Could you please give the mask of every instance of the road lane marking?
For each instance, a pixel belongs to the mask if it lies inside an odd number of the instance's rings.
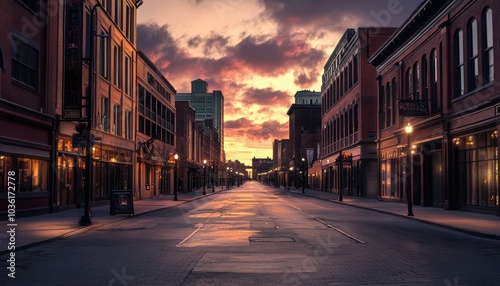
[[[211,216],[209,217],[202,223],[201,223],[199,227],[195,230],[188,236],[177,245],[176,247],[178,247],[180,246],[188,240],[202,228],[211,218]]]
[[[329,228],[331,228],[342,234],[347,237],[361,244],[364,244],[365,242],[343,231],[338,228],[335,227],[329,224],[318,218],[316,218],[314,219],[321,223],[325,225]]]

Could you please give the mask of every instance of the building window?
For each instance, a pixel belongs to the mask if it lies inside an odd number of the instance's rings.
[[[410,68],[409,67],[406,73],[406,78],[405,82],[406,88],[406,99],[410,100],[413,99],[413,82],[412,69]]]
[[[100,75],[109,80],[110,62],[110,41],[109,37],[99,37],[100,41]],[[109,31],[104,33],[109,34]]]
[[[353,84],[353,67],[352,62],[350,62],[348,67],[349,79],[349,89],[352,88]]]
[[[122,28],[122,9],[122,5],[123,1],[121,0],[115,0],[114,20],[117,27],[119,27],[121,30]]]
[[[109,98],[103,97],[101,99],[101,115],[102,127],[103,131],[108,132],[110,131],[110,103]]]
[[[386,88],[385,94],[386,100],[385,99],[386,105],[386,119],[385,126],[387,127],[391,126],[391,117],[392,109],[391,92],[391,88],[389,83],[387,83]]]
[[[465,194],[467,199],[466,204],[473,206],[498,207],[499,203],[498,176],[498,157],[497,130],[452,139],[455,147],[458,152],[458,167],[460,176],[458,177],[460,187]]]
[[[420,63],[416,62],[413,67],[413,99],[418,100],[420,99],[420,71],[419,64]]]
[[[135,28],[134,21],[134,10],[131,5],[126,5],[126,14],[125,33],[126,37],[130,40],[130,42],[134,43],[134,26]]]
[[[396,112],[396,100],[398,97],[396,85],[396,80],[397,79],[393,78],[392,83],[392,94],[391,103],[393,108],[392,109],[392,120],[391,125],[393,125],[395,124]]]
[[[22,3],[29,9],[33,12],[36,13],[38,13],[40,8],[39,4],[39,0],[17,0]]]
[[[139,84],[138,87],[138,100],[137,98],[139,105],[139,114],[145,114],[145,106],[144,108],[145,100],[145,90],[143,86]]]
[[[49,166],[48,161],[30,158],[11,156],[0,153],[0,193],[7,193],[9,185],[8,174],[9,173],[3,170],[11,170],[15,171],[16,190],[19,192],[40,192],[47,191],[48,173]]]
[[[478,85],[479,70],[478,49],[477,21],[475,19],[471,19],[468,24],[467,31],[467,42],[468,64],[468,79],[467,77],[468,85],[468,92],[472,91],[476,89]]]
[[[422,69],[421,67],[422,78],[421,83],[422,81],[422,98],[423,100],[427,100],[428,98],[428,77],[427,60],[426,55],[423,55],[422,60]]]
[[[494,64],[493,41],[493,26],[492,11],[490,8],[486,8],[483,13],[482,18],[482,35],[483,49],[482,56],[483,76],[484,84],[488,83],[493,82],[494,78]]]
[[[437,109],[438,95],[438,62],[436,49],[431,50],[430,59],[430,80],[431,88],[430,86],[431,98],[431,107],[433,111]]]
[[[354,83],[355,85],[358,81],[358,59],[356,54],[353,59],[353,77]]]
[[[358,112],[358,104],[355,104],[354,107],[354,131],[355,133],[359,131],[359,124],[358,115],[359,117]]]
[[[140,133],[145,134],[145,120],[143,116],[141,115],[140,114],[139,119],[138,125],[139,123],[138,129]]]
[[[125,114],[125,138],[128,139],[132,139],[132,112],[128,111],[126,111]]]
[[[122,136],[122,107],[119,105],[114,105],[113,110],[114,114],[113,115],[113,128],[112,132],[114,132],[114,134],[118,136]]]
[[[464,52],[463,45],[463,33],[460,29],[456,31],[454,38],[453,47],[454,71],[454,92],[455,98],[459,97],[464,95],[464,59],[463,50]]]
[[[25,43],[20,41],[19,39],[13,38],[13,47],[12,70],[12,78],[27,85],[36,89],[38,86],[38,51]]]
[[[86,12],[85,15],[85,58],[89,59],[91,57],[90,54],[91,49],[90,46],[91,36],[93,32],[92,33],[92,28],[91,17],[90,12]],[[89,61],[85,61],[83,62],[87,62]]]
[[[111,15],[111,0],[101,0],[101,4],[107,12]]]
[[[383,83],[382,82],[380,89],[380,126],[383,130],[385,128],[386,116],[386,104],[385,91],[385,87]]]
[[[121,89],[122,87],[122,77],[123,73],[122,64],[122,50],[121,46],[119,46],[115,45],[113,51],[114,49],[113,76],[113,81],[114,85]]]
[[[132,74],[132,60],[131,56],[127,55],[125,57],[125,69],[124,73],[125,81],[124,85],[125,93],[126,94],[130,96],[132,95],[132,85],[133,81]]]

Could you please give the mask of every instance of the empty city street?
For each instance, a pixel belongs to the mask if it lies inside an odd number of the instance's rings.
[[[1,275],[0,285],[367,285],[499,285],[500,241],[485,239],[423,223],[410,218],[394,216],[306,196],[248,181],[243,185],[173,207],[121,220],[72,237],[16,251],[16,280]],[[3,262],[8,259],[7,255],[2,255]]]

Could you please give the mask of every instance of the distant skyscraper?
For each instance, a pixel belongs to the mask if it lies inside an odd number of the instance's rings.
[[[207,119],[213,119],[215,127],[217,128],[221,145],[220,154],[223,154],[224,146],[224,96],[220,90],[215,90],[211,93],[208,92],[208,84],[205,80],[197,79],[191,82],[191,93],[176,93],[176,101],[189,101],[191,107],[195,109],[196,115],[196,121],[204,121]],[[219,158],[223,161],[224,161],[224,158]]]

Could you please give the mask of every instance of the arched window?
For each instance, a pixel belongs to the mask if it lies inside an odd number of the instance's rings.
[[[417,62],[415,62],[413,68],[413,99],[418,100],[420,99],[420,72],[419,63]]]
[[[356,134],[359,130],[358,110],[358,106],[357,102],[354,106],[354,116],[353,114],[354,118],[353,118],[354,120],[354,131]],[[359,141],[359,138],[358,139]]]
[[[464,52],[463,43],[463,34],[462,30],[458,29],[455,33],[454,37],[453,46],[453,52],[454,74],[454,97],[456,98],[464,95],[464,59],[463,50]]]
[[[422,99],[424,100],[428,100],[428,77],[427,58],[425,54],[424,54],[422,58],[421,68],[422,80],[421,78],[422,86]]]
[[[398,97],[396,85],[396,78],[393,78],[392,81],[392,96],[391,100],[393,108],[392,109],[392,120],[391,125],[393,125],[395,124],[396,112],[396,100]]]
[[[473,17],[469,22],[467,28],[467,44],[468,66],[467,78],[468,84],[468,92],[472,91],[476,89],[478,85],[479,70],[478,49],[478,41],[477,22]]]
[[[406,99],[413,99],[413,80],[411,67],[410,69],[409,67],[406,73],[405,81],[406,89],[405,87],[406,95]]]
[[[391,118],[392,108],[391,93],[391,89],[389,81],[386,85],[386,95],[385,93],[386,99],[386,121],[385,126],[387,127],[391,126]]]
[[[385,86],[381,83],[379,96],[380,102],[380,128],[383,129],[385,128],[386,109],[385,94]]]
[[[486,84],[494,81],[494,65],[493,42],[493,26],[492,11],[490,8],[486,8],[483,12],[482,17],[482,44],[483,42],[482,52],[483,80],[485,85]]]
[[[431,50],[430,59],[430,88],[431,106],[431,110],[433,111],[437,108],[438,86],[438,61],[436,48]]]
[[[354,83],[355,85],[358,81],[358,59],[356,54],[353,59],[353,77]]]

